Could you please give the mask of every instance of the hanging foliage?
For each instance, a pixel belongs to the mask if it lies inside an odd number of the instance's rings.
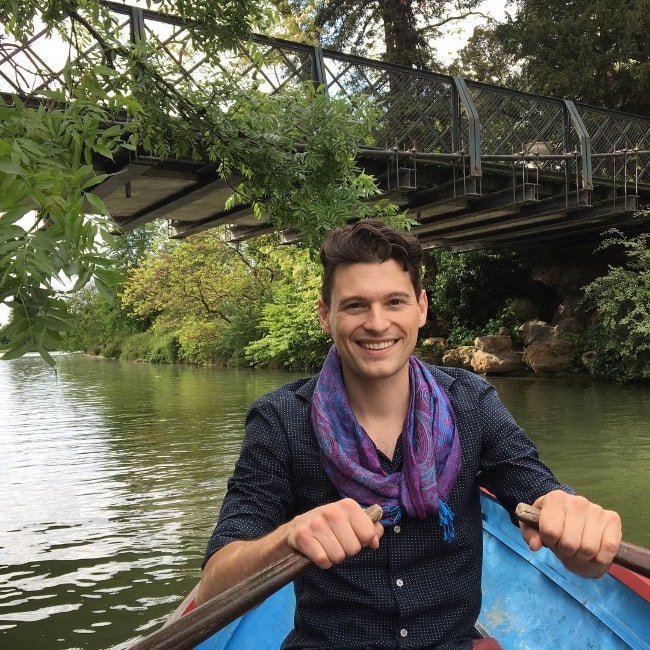
[[[240,83],[237,74],[178,79],[178,66],[163,57],[157,37],[129,39],[107,6],[96,0],[76,2],[46,2],[13,0],[0,2],[0,17],[5,31],[0,40],[3,51],[14,52],[42,29],[62,44],[56,50],[69,53],[57,88],[39,88],[35,102],[8,95],[0,104],[0,303],[12,310],[11,323],[3,330],[4,358],[14,358],[34,349],[53,364],[49,351],[58,347],[61,333],[69,324],[64,296],[90,282],[110,300],[119,278],[110,254],[112,222],[105,206],[93,189],[107,178],[96,172],[96,160],[115,158],[120,149],[143,151],[158,157],[218,161],[222,177],[237,173],[243,180],[234,190],[231,203],[251,203],[257,216],[299,231],[312,244],[334,225],[379,209],[364,200],[376,193],[375,181],[355,167],[355,149],[367,139],[375,113],[363,98],[353,103],[329,99],[309,83],[272,96]],[[173,44],[179,56],[199,52],[207,66],[220,60],[224,51],[245,39],[268,18],[260,4],[249,0],[227,2],[191,2],[162,0],[155,9],[177,15],[187,25],[185,41]],[[15,78],[25,82],[27,96],[32,92],[27,73],[16,64]],[[92,54],[74,60],[71,53],[86,51]]]

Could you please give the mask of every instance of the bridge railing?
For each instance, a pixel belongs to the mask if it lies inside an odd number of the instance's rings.
[[[615,112],[580,104],[576,105],[591,140],[594,178],[605,179],[622,186],[626,181],[628,188],[637,184],[647,186],[650,182],[650,118]]]
[[[78,67],[103,63],[119,72],[126,45],[144,40],[155,43],[158,62],[164,66],[173,87],[208,93],[211,84],[235,78],[240,87],[258,89],[272,94],[308,81],[324,86],[331,96],[352,97],[363,93],[380,107],[381,117],[371,147],[388,155],[428,157],[458,168],[460,174],[480,178],[484,165],[507,173],[563,175],[574,185],[590,189],[594,180],[607,182],[616,190],[618,181],[628,192],[635,185],[650,185],[650,118],[628,115],[420,70],[416,70],[279,39],[255,36],[251,41],[210,60],[199,48],[192,48],[188,26],[179,18],[136,7],[108,2],[103,7],[113,22],[113,41],[99,44],[89,31],[67,19],[58,28],[65,34],[65,41],[43,29],[25,44],[12,44],[6,36],[0,39],[0,92],[38,97],[46,89],[65,88],[63,69],[68,53]]]

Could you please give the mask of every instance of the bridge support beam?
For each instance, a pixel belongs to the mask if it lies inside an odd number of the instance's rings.
[[[463,78],[454,75],[453,80],[454,84],[452,94],[452,118],[453,122],[452,135],[452,146],[455,153],[461,150],[460,141],[460,120],[459,107],[461,104],[467,116],[469,127],[469,164],[470,176],[475,177],[482,177],[481,160],[480,123],[478,112],[475,107],[469,91]]]
[[[580,150],[582,165],[582,188],[586,190],[593,190],[593,174],[591,156],[591,138],[577,109],[573,102],[569,100],[563,100],[565,108],[573,125],[578,135],[580,143]]]

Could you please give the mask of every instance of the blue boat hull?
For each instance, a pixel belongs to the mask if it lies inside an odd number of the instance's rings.
[[[484,530],[483,601],[479,624],[498,640],[505,650],[533,649],[592,650],[637,650],[650,649],[650,603],[610,574],[598,580],[583,579],[567,571],[556,557],[546,548],[534,553],[529,550],[517,527],[513,526],[505,510],[494,500],[482,495]]]
[[[609,574],[598,580],[582,579],[566,571],[554,555],[545,549],[533,554],[525,544],[517,527],[513,526],[505,510],[489,495],[482,495],[484,531],[483,603],[478,626],[501,643],[504,650],[630,650],[650,650],[650,601]],[[195,650],[277,650],[292,627],[295,602],[293,588],[289,584],[258,607],[197,646]]]

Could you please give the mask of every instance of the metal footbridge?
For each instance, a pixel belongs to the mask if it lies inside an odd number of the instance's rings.
[[[118,19],[124,40],[156,39],[159,55],[181,83],[236,72],[241,84],[261,85],[272,94],[311,80],[333,96],[350,98],[361,92],[381,105],[382,117],[374,133],[373,145],[358,148],[357,165],[377,178],[383,194],[418,222],[413,230],[425,247],[446,247],[457,251],[488,248],[495,251],[595,240],[610,226],[632,234],[648,230],[648,220],[638,213],[650,203],[650,117],[610,111],[566,100],[534,95],[454,77],[384,63],[285,40],[256,36],[247,47],[224,53],[218,66],[177,45],[186,41],[187,25],[179,18],[128,5],[106,3]],[[216,162],[154,157],[145,151],[125,152],[119,158],[97,160],[97,169],[113,175],[95,190],[103,199],[119,229],[126,231],[156,219],[168,220],[174,236],[181,238],[216,226],[226,226],[229,239],[235,243],[273,230],[271,225],[258,220],[249,206],[227,207],[234,179],[218,177]],[[56,45],[44,30],[19,46],[0,38],[0,92],[36,98],[47,89],[63,87],[62,68],[56,65]],[[96,44],[75,53],[84,60],[101,63],[106,53]],[[287,230],[280,235],[288,243],[298,235]]]

